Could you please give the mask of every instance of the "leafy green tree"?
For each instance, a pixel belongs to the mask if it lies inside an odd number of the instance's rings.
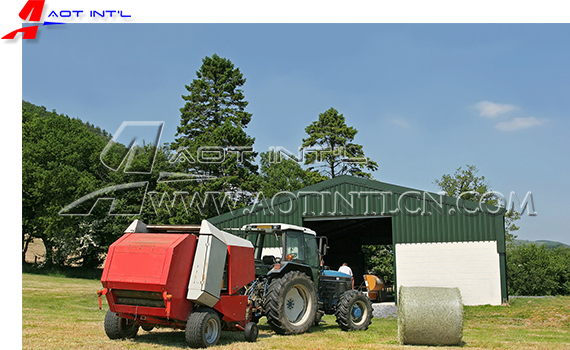
[[[247,135],[245,131],[253,115],[245,110],[248,104],[241,88],[246,80],[241,72],[230,60],[214,54],[210,57],[204,57],[202,66],[196,73],[197,78],[185,87],[190,94],[181,97],[187,102],[181,110],[181,123],[177,130],[177,137],[171,146],[176,152],[175,160],[180,164],[176,170],[191,174],[210,177],[206,182],[190,184],[187,188],[188,192],[198,192],[204,195],[208,192],[214,191],[227,193],[239,201],[246,201],[247,194],[256,191],[259,187],[257,168],[254,161],[257,154],[253,151],[254,138]],[[219,209],[211,202],[199,216],[203,218],[218,214]]]
[[[270,198],[277,193],[283,191],[287,191],[291,192],[327,179],[327,178],[321,175],[317,172],[303,169],[296,160],[280,156],[280,155],[272,150],[261,153],[260,168],[261,186],[261,190],[266,198]]]
[[[479,176],[475,175],[480,171],[475,165],[467,165],[465,170],[461,167],[458,168],[453,175],[449,174],[444,174],[439,180],[435,178],[434,182],[441,190],[445,191],[447,196],[453,197],[457,197],[463,193],[466,193],[461,197],[466,200],[478,202],[481,195],[489,191],[491,185],[486,181],[484,176]],[[468,192],[477,192],[475,193],[467,193]]]
[[[365,259],[365,265],[370,274],[382,277],[385,283],[389,285],[394,284],[394,253],[392,245],[363,245],[362,249]]]
[[[35,238],[41,238],[46,248],[46,264],[63,264],[69,254],[88,240],[79,227],[84,219],[58,216],[58,212],[65,206],[77,198],[100,188],[101,179],[96,175],[103,172],[103,167],[98,157],[107,140],[103,134],[95,132],[79,120],[55,113],[46,111],[45,107],[39,107],[24,101],[22,107],[22,231],[23,237],[22,258],[24,259],[27,247],[26,243]]]
[[[96,126],[52,112],[24,101],[22,111],[23,127],[22,172],[23,189],[22,194],[23,224],[22,259],[24,259],[29,242],[39,237],[46,248],[45,264],[76,265],[86,267],[99,266],[109,245],[121,236],[128,225],[136,218],[145,220],[150,223],[169,223],[169,216],[156,216],[152,202],[146,194],[147,187],[119,190],[98,197],[113,197],[115,202],[94,197],[71,209],[62,210],[68,205],[85,196],[114,185],[148,182],[148,191],[152,192],[167,184],[159,182],[161,175],[174,173],[177,167],[169,161],[172,155],[171,148],[147,144],[130,148],[116,141],[103,158],[106,165],[119,168],[115,171],[108,169],[100,160],[101,153],[110,140],[110,134]],[[126,164],[121,165],[126,156],[131,162],[129,171],[144,171],[151,168],[154,160],[154,170],[150,175],[124,172]],[[140,211],[143,202],[141,215],[133,215]],[[60,213],[76,215],[65,216]]]
[[[191,223],[199,223],[206,216],[200,208],[204,193],[208,188],[191,177],[185,177],[181,174],[176,172],[180,168],[180,164],[170,162],[175,154],[167,144],[163,147],[159,147],[156,156],[153,171],[150,178],[149,185],[141,215],[138,218],[146,223],[169,225],[179,225]]]
[[[308,136],[303,142],[302,147],[311,148],[317,147],[318,151],[310,153],[306,156],[305,164],[309,165],[317,163],[324,163],[320,166],[322,174],[331,178],[344,175],[351,175],[366,178],[371,178],[372,174],[363,170],[374,171],[378,170],[378,164],[365,156],[362,145],[356,144],[352,142],[358,131],[353,127],[347,126],[343,115],[338,113],[337,109],[332,108],[320,114],[318,120],[307,126],[305,130]],[[309,170],[313,170],[312,166]]]
[[[445,191],[447,196],[454,197],[458,197],[462,194],[461,199],[477,202],[479,202],[483,195],[491,190],[491,186],[484,176],[477,176],[479,169],[473,165],[466,165],[465,169],[459,167],[453,175],[449,174],[445,174],[439,179],[434,179],[434,184],[438,186],[441,190]],[[520,214],[515,211],[505,212],[505,233],[507,242],[511,242],[517,237],[512,233],[520,229],[514,222],[520,218]],[[486,196],[484,200],[484,204],[497,205],[498,201],[492,196]]]
[[[517,246],[510,245],[507,250],[507,266],[509,294],[514,295],[536,296],[549,295],[570,295],[570,248],[560,247],[550,251],[545,245],[527,244]]]

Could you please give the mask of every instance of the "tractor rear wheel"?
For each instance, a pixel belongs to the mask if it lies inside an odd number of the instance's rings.
[[[106,314],[104,322],[104,326],[105,332],[110,339],[117,339],[134,338],[138,332],[139,326],[132,321],[118,316],[109,309]]]
[[[298,271],[292,271],[279,278],[273,279],[268,287],[264,307],[268,324],[277,334],[294,334],[303,333],[309,330],[314,323],[317,310],[317,299],[316,290],[312,281],[306,274]]]
[[[203,348],[216,345],[219,339],[221,332],[221,323],[220,318],[216,311],[208,308],[202,308],[191,312],[187,319],[185,331],[185,338],[190,347],[197,348]]]
[[[341,295],[341,297],[338,303],[338,308],[335,314],[336,316],[336,321],[342,330],[346,331],[357,330],[366,330],[370,324],[372,316],[372,306],[369,298],[361,292],[353,290],[349,290]]]

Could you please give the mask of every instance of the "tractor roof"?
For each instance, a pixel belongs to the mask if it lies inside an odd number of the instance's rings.
[[[241,229],[242,231],[257,230],[267,230],[268,232],[273,230],[277,231],[292,230],[301,231],[301,232],[316,236],[316,232],[308,228],[303,227],[295,225],[279,223],[257,223],[253,224],[244,225]]]

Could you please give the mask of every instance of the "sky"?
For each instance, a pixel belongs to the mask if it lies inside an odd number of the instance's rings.
[[[22,99],[94,124],[114,134],[123,121],[165,121],[162,142],[173,142],[184,102],[181,96],[189,93],[185,88],[194,79],[204,57],[214,54],[230,59],[247,79],[243,89],[252,119],[246,131],[255,138],[254,151],[261,152],[279,146],[296,153],[306,135],[304,128],[332,106],[344,115],[347,124],[359,130],[354,141],[363,145],[365,154],[380,165],[373,177],[377,180],[421,190],[438,192],[433,180],[467,165],[477,166],[492,188],[508,196],[513,190],[521,200],[531,191],[538,216],[522,216],[517,234],[520,239],[560,241],[570,245],[570,224],[566,218],[569,207],[565,193],[569,192],[570,112],[570,26],[566,24],[103,24],[76,23],[42,28],[36,41],[24,41],[22,45]]]

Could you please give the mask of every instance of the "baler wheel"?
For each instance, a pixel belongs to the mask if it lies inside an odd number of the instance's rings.
[[[110,339],[117,339],[134,338],[138,332],[139,326],[135,324],[124,318],[118,316],[110,310],[108,310],[105,317],[104,326],[105,332]]]
[[[244,333],[246,341],[250,342],[254,342],[257,340],[258,334],[258,327],[256,323],[254,322],[250,322],[246,324],[245,331]]]
[[[190,347],[197,348],[204,348],[216,345],[219,339],[221,332],[221,323],[220,318],[216,311],[209,308],[200,308],[198,310],[191,312],[187,319],[185,331],[185,338]]]
[[[372,306],[369,298],[361,292],[354,290],[349,290],[341,295],[341,297],[338,303],[338,308],[335,314],[336,316],[336,321],[342,330],[346,331],[359,330],[367,330],[370,324],[372,316]]]
[[[150,325],[144,325],[140,327],[144,330],[144,331],[149,332],[153,330],[154,328],[154,326]]]
[[[267,320],[272,329],[279,334],[294,334],[303,333],[309,330],[314,323],[317,309],[317,294],[313,283],[307,275],[298,271],[291,271],[280,278],[276,278],[271,281],[267,291],[264,308],[266,311]]]

